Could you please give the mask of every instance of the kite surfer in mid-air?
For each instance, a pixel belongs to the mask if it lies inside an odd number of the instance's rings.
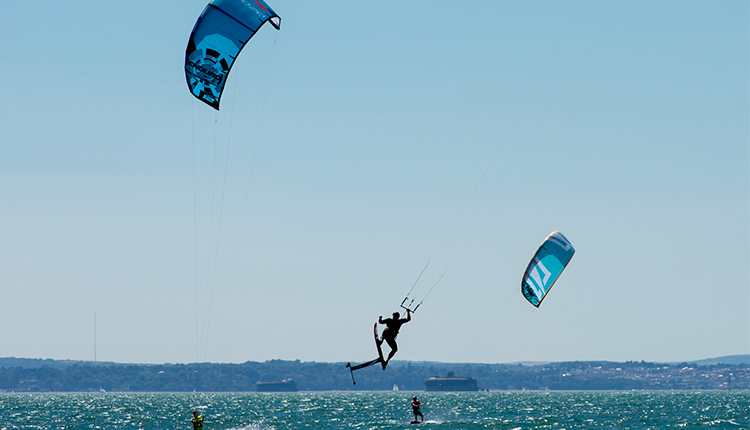
[[[353,371],[368,367],[380,363],[384,371],[387,365],[390,360],[396,353],[398,349],[396,342],[396,338],[399,332],[400,327],[411,320],[411,316],[412,310],[406,307],[407,317],[402,319],[398,312],[394,312],[391,318],[383,319],[382,315],[378,317],[378,322],[374,324],[374,334],[376,346],[378,353],[378,357],[365,363],[354,365],[347,363],[346,367],[350,370],[353,384],[356,384],[354,377]],[[391,349],[387,359],[384,358],[381,348],[383,342],[387,343]],[[382,336],[378,336],[377,326],[379,324],[387,325],[383,331]]]
[[[399,312],[394,312],[391,318],[382,319],[384,318],[380,315],[377,323],[386,325],[381,338],[378,342],[379,346],[384,340],[391,349],[391,350],[383,364],[383,369],[396,353],[398,349],[396,341],[396,338],[399,332],[400,327],[411,320],[411,313],[410,309],[406,309],[407,314],[406,318],[401,319]]]

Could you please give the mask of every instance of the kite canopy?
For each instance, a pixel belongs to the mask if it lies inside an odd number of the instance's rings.
[[[563,234],[556,230],[547,236],[536,252],[529,264],[522,279],[521,287],[521,291],[524,296],[532,305],[539,307],[542,301],[552,287],[575,253],[575,250],[570,242]]]
[[[227,77],[236,58],[245,45],[265,22],[269,20],[276,29],[280,29],[280,17],[262,0],[213,0],[206,7],[196,22],[190,37],[186,51],[185,70],[188,87],[195,97],[218,110],[221,96]]]

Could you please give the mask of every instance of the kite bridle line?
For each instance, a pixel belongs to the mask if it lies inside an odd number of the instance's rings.
[[[229,292],[231,289],[240,248],[242,234],[245,223],[246,215],[251,192],[251,187],[253,180],[254,167],[257,153],[261,138],[262,127],[264,122],[265,109],[268,93],[275,54],[278,31],[274,37],[269,63],[264,93],[261,105],[260,115],[253,147],[253,151],[250,160],[250,164],[249,175],[245,192],[244,200],[233,258],[227,286],[227,292],[216,349],[215,357],[218,357],[219,349],[221,342],[221,337],[223,330],[225,318],[229,305],[230,297]],[[235,97],[233,95],[232,108],[232,117],[233,119]],[[233,87],[236,91],[237,86]]]
[[[416,312],[417,308],[421,305],[421,301],[413,310],[409,308],[413,304],[415,300],[413,299],[410,301],[409,297],[416,286],[429,265],[430,261],[428,261],[422,270],[404,299],[401,303],[400,307],[411,312]],[[406,306],[403,305],[409,300],[409,304]]]
[[[447,268],[443,273],[433,285],[430,289],[422,298],[418,304],[412,309],[411,308],[416,299],[410,299],[408,294],[404,299],[400,305],[400,307],[414,314],[416,311],[426,298],[434,289],[447,272]],[[409,302],[405,307],[404,304],[408,301]]]

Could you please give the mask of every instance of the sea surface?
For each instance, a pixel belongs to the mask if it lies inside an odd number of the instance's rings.
[[[398,391],[384,392],[215,393],[172,393],[0,394],[0,429],[170,429],[191,430],[192,409],[198,408],[205,417],[205,430],[226,429],[273,430],[298,429],[750,429],[750,391],[726,392],[511,392],[435,393]],[[412,418],[410,402],[414,394],[423,402],[424,424],[410,425]]]

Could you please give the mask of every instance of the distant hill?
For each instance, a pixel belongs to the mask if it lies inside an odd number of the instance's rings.
[[[0,392],[96,392],[103,390],[110,392],[240,392],[255,391],[257,382],[293,379],[301,391],[391,391],[395,385],[406,391],[424,390],[426,379],[452,374],[476,379],[480,389],[495,390],[750,390],[750,367],[745,356],[740,356],[741,364],[724,364],[733,358],[724,357],[706,360],[707,364],[692,362],[672,363],[583,361],[577,362],[494,364],[449,363],[394,361],[384,373],[378,365],[355,371],[357,385],[352,384],[352,375],[343,363],[325,363],[275,360],[237,364],[194,363],[190,364],[133,364],[12,358],[0,358]]]
[[[506,363],[509,365],[516,365],[529,367],[538,366],[542,366],[551,364],[551,362],[545,361],[523,361],[525,362],[520,362]]]
[[[63,369],[69,365],[70,361],[62,361],[50,359],[32,359],[24,358],[9,357],[5,358],[0,358],[0,368],[15,368],[34,369],[46,366],[55,369]]]
[[[750,364],[750,354],[745,354],[743,355],[733,355],[707,359],[692,361],[688,361],[691,363],[703,366],[709,365],[720,364]]]
[[[95,361],[42,359],[32,358],[0,357],[0,368],[8,368],[15,367],[27,369],[35,369],[45,367],[62,370],[71,365],[91,365],[95,366],[132,365],[136,363],[122,363]],[[750,354],[741,354],[696,360],[670,363],[670,364],[689,363],[704,366],[718,364],[750,364]],[[391,367],[397,367],[403,365],[429,366],[442,365],[446,365],[447,363],[428,361],[394,361]],[[554,362],[544,361],[530,361],[524,362],[503,363],[498,365],[511,366],[524,366],[528,367],[539,366],[554,365]],[[455,363],[453,364],[474,365],[474,363]]]
[[[46,367],[54,369],[62,370],[72,365],[84,365],[107,366],[117,365],[119,363],[109,362],[99,362],[72,360],[37,359],[25,358],[8,357],[4,358],[0,358],[0,368],[12,368],[35,369]]]

